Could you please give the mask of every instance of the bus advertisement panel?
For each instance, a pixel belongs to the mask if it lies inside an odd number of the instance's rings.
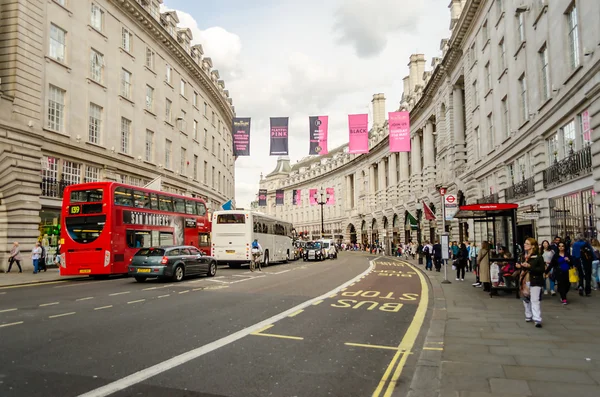
[[[257,239],[263,250],[262,261],[266,267],[271,262],[284,262],[294,259],[294,250],[292,242],[292,224],[258,212],[238,210],[215,211],[212,217],[212,245],[211,254],[220,264],[228,264],[233,268],[239,268],[242,264],[249,263],[251,258],[250,254],[252,242]]]
[[[210,252],[210,220],[204,200],[162,192],[111,182],[93,182],[67,186],[64,193],[61,218],[61,275],[95,275],[126,274],[130,258],[141,248],[179,244],[194,245],[207,254]]]

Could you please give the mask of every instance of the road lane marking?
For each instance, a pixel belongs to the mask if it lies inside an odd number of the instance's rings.
[[[325,300],[320,300],[315,302],[311,305],[317,306],[315,305],[318,305],[324,301]]]
[[[259,336],[270,337],[283,339],[300,340],[304,340],[304,338],[300,337],[283,335],[275,334],[255,333],[254,333],[250,335]]]
[[[52,302],[50,303],[40,304],[39,307],[43,307],[57,305],[61,302]]]
[[[322,295],[308,300],[298,305],[264,320],[246,328],[194,349],[188,351],[172,358],[141,370],[130,375],[107,384],[83,394],[79,397],[104,397],[144,381],[152,377],[174,368],[232,343],[287,317],[288,315],[305,308],[320,300],[324,300],[329,295],[336,293],[358,279],[372,269],[374,265],[372,259],[369,263],[369,268],[357,276],[326,293]]]
[[[9,312],[19,310],[16,308],[12,308],[10,309],[6,309],[0,310],[0,313]]]
[[[32,287],[46,285],[62,283],[69,281],[70,280],[61,280],[63,281],[46,282],[42,282],[26,284],[14,285],[12,286],[0,287],[0,290],[9,289]]]
[[[87,300],[94,299],[94,297],[86,297],[82,298],[76,299],[76,301],[83,301]]]
[[[0,292],[0,295],[2,295],[6,294],[6,292]]]
[[[217,280],[212,279],[207,281],[210,281],[218,283],[229,284],[229,282]]]
[[[112,305],[107,305],[109,306],[105,306],[94,308],[94,310],[101,310],[109,308],[111,308],[114,306]]]
[[[180,291],[179,294],[184,294],[190,292],[190,290],[186,290],[184,291]]]
[[[160,287],[148,287],[150,288],[145,288],[141,290],[143,291],[154,290]]]
[[[254,332],[251,333],[254,334],[260,333],[264,331],[273,327],[275,325],[273,324],[269,324],[259,329]]]
[[[329,295],[328,298],[335,298],[337,295],[337,293],[336,293]]]
[[[241,274],[234,274],[233,277],[240,277],[251,278],[249,279],[254,278],[253,276],[249,275],[248,276]]]
[[[70,312],[66,313],[62,313],[62,314],[48,316],[48,318],[54,318],[66,316],[73,315],[77,313],[75,312]]]
[[[301,309],[289,315],[288,317],[294,317],[303,312],[305,310]]]
[[[429,292],[427,283],[422,273],[408,262],[403,262],[416,271],[420,281],[421,287],[421,296],[415,314],[411,323],[398,347],[398,351],[394,356],[372,396],[379,397],[387,383],[387,387],[383,396],[386,397],[391,397],[392,394],[408,358],[409,354],[403,354],[401,352],[410,353],[413,348],[426,315],[429,297]],[[398,366],[395,365],[398,360]],[[393,376],[389,379],[391,373]],[[393,367],[395,368],[392,374]]]
[[[442,348],[441,348],[425,347],[423,347],[423,350],[441,351],[445,350]]]
[[[159,298],[163,298],[168,297],[171,295],[169,294],[165,294],[167,295],[161,295],[157,297]]]
[[[278,272],[271,272],[268,274],[278,275],[276,274],[281,274],[291,271],[291,269],[287,269],[289,270],[286,270]]]
[[[131,304],[136,303],[143,302],[147,299],[139,299],[141,300],[136,300],[127,302],[127,304]]]
[[[343,344],[350,346],[363,347],[372,348],[383,349],[399,351],[397,346],[392,346],[374,345],[368,344],[350,343],[348,342]]]
[[[20,322],[16,322],[4,324],[0,324],[0,328],[12,326],[16,325],[23,324],[23,321],[18,321]]]
[[[115,296],[119,295],[128,294],[131,292],[129,291],[124,291],[126,292],[121,292],[109,294],[109,296]]]

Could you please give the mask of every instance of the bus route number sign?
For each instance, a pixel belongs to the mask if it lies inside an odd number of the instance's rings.
[[[81,209],[82,208],[78,205],[74,206],[71,206],[70,209],[70,214],[80,214]]]

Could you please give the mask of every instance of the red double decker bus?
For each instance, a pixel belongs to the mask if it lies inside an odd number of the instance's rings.
[[[71,185],[65,188],[61,215],[61,275],[79,275],[102,276],[127,273],[127,266],[131,258],[139,249],[144,247],[186,244],[196,246],[206,254],[210,254],[210,220],[205,201],[201,199],[188,197],[112,182],[94,182],[82,184]]]

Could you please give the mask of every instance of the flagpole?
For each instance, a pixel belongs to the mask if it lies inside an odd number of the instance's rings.
[[[439,189],[441,194],[442,206],[442,229],[443,231],[441,237],[442,255],[442,259],[444,262],[444,280],[440,283],[445,284],[452,284],[448,279],[447,271],[449,255],[449,234],[446,230],[446,212],[445,207],[446,187],[440,187]]]

